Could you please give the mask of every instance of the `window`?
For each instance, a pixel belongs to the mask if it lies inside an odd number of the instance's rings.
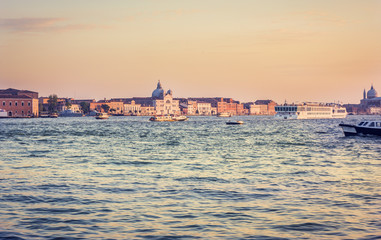
[[[15,105],[16,106],[18,106],[18,102],[16,100]]]
[[[369,127],[374,127],[375,125],[374,121],[373,123],[372,121],[369,125]]]
[[[21,102],[21,106],[24,106],[24,102]]]
[[[360,121],[359,126],[361,126],[365,123],[363,122],[361,122]]]
[[[31,102],[28,102],[28,106],[31,106]]]
[[[12,102],[10,100],[9,105],[10,106],[12,106]]]
[[[4,100],[3,102],[3,106],[7,105],[6,104]]]
[[[20,112],[22,113],[22,116],[24,116],[24,111]]]

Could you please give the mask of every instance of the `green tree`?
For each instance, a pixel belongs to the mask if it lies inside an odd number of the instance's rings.
[[[90,112],[90,103],[86,102],[81,102],[80,105],[82,110],[84,114],[86,114]]]
[[[104,111],[104,112],[108,113],[109,109],[110,111],[110,106],[106,104],[102,104],[101,107]]]
[[[71,109],[72,104],[71,103],[69,100],[66,100],[65,105],[67,109]]]
[[[53,94],[49,96],[48,103],[48,109],[49,113],[57,112],[57,106],[58,98],[56,94]]]

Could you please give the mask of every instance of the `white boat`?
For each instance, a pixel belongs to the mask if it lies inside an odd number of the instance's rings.
[[[8,112],[6,110],[0,109],[0,118],[4,118],[8,117]]]
[[[83,117],[83,113],[79,112],[74,112],[74,111],[70,109],[66,109],[68,110],[65,110],[61,112],[60,112],[58,116],[61,117]]]
[[[225,112],[220,112],[222,113],[218,113],[217,116],[218,117],[231,117],[232,116],[231,113]]]
[[[346,108],[335,104],[325,104],[321,103],[319,104],[305,103],[298,105],[281,105],[275,107],[276,114],[274,115],[275,119],[323,119],[342,118],[346,118],[347,114]]]
[[[96,119],[108,119],[109,117],[110,116],[106,113],[99,113],[96,117]]]
[[[187,117],[183,115],[178,116],[166,115],[157,115],[159,116],[154,116],[149,119],[151,121],[159,122],[170,121],[184,121],[188,120],[188,117]]]

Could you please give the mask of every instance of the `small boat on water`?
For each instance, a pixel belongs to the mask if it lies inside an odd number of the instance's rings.
[[[225,112],[220,112],[222,113],[218,113],[217,116],[218,117],[230,117],[233,115],[231,113]]]
[[[109,117],[110,116],[106,113],[99,113],[96,117],[96,119],[108,119]]]
[[[58,114],[56,113],[41,112],[39,115],[40,118],[58,118]]]
[[[2,109],[0,109],[0,118],[4,118],[8,117],[8,112],[6,110]]]
[[[83,117],[83,113],[79,112],[74,112],[74,111],[70,109],[66,109],[68,110],[65,110],[59,113],[59,117]]]
[[[242,121],[229,121],[225,123],[228,125],[240,125],[245,123]]]
[[[187,121],[188,119],[189,118],[183,115],[178,116],[168,115],[157,115],[159,116],[154,116],[149,119],[151,121],[159,122],[172,121]]]
[[[381,121],[363,121],[356,125],[349,124],[345,124],[343,123],[339,124],[343,131],[345,136],[368,135],[372,135],[381,136]]]

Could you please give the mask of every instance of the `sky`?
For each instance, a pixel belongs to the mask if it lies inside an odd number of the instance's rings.
[[[369,90],[372,83],[381,96],[381,0],[323,0],[319,1],[301,0],[123,0],[67,0],[63,1],[39,0],[0,0],[0,89],[13,88],[37,91],[42,96],[56,94],[60,97],[73,97],[79,99],[94,99],[132,97],[149,97],[160,79],[165,90],[172,89],[174,97],[229,97],[244,102],[254,101],[258,99],[272,99],[278,103],[311,101],[326,102],[359,103],[364,90]]]

